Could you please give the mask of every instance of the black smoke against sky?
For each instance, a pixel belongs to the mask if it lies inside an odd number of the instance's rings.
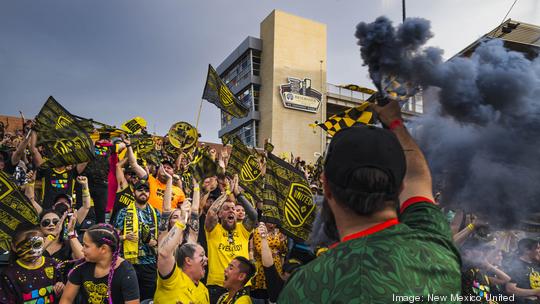
[[[441,49],[423,46],[432,35],[429,21],[417,18],[408,19],[396,29],[386,17],[378,17],[374,23],[358,23],[356,34],[364,62],[369,68],[371,78],[379,89],[382,75],[392,75],[421,87],[426,91],[435,92],[434,98],[424,98],[425,103],[430,103],[429,110],[415,123],[417,128],[416,137],[428,159],[436,187],[443,191],[444,203],[463,206],[469,210],[491,217],[496,217],[504,225],[512,224],[531,213],[540,211],[540,113],[540,59],[528,60],[523,54],[505,49],[501,40],[487,39],[480,44],[470,58],[457,57],[444,63]]]

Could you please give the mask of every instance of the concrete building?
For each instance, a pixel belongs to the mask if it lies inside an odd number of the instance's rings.
[[[314,161],[325,149],[329,139],[322,129],[308,127],[316,121],[322,122],[331,116],[359,104],[367,99],[370,95],[348,90],[336,85],[327,83],[327,30],[325,24],[289,14],[275,9],[260,23],[260,38],[248,37],[234,50],[226,58],[216,69],[221,78],[226,82],[233,92],[250,110],[249,116],[239,119],[233,118],[222,111],[221,118],[221,128],[218,134],[219,138],[228,133],[237,134],[249,146],[263,147],[265,139],[269,138],[275,147],[274,154],[291,153],[308,161]],[[409,108],[411,115],[422,109],[422,103],[421,98]]]
[[[325,143],[325,137],[321,130],[312,130],[308,125],[325,117],[325,106],[322,99],[326,89],[326,25],[276,10],[264,19],[260,26],[260,38],[248,37],[218,66],[217,71],[238,98],[250,108],[249,116],[241,119],[234,119],[222,112],[222,127],[219,133],[220,137],[227,133],[236,133],[248,145],[262,147],[266,138],[271,139],[276,153],[289,152],[307,159],[314,159],[314,152],[321,152]]]

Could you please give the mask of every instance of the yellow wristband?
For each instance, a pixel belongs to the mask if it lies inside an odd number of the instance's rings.
[[[179,221],[177,221],[176,223],[175,221],[175,226],[181,230],[183,231],[184,229],[185,231],[186,225],[184,224]]]
[[[226,190],[226,194],[229,195],[231,194],[231,191],[230,190]]]
[[[196,187],[192,190],[196,191],[200,191],[200,188],[198,187]]]
[[[466,228],[470,230],[471,231],[475,230],[474,229],[474,224],[470,223],[471,224],[468,224]]]
[[[48,239],[52,241],[53,241],[57,238],[56,237],[52,235],[48,235],[47,238]]]

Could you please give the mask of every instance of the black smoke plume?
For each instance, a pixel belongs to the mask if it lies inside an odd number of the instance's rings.
[[[374,23],[358,23],[356,34],[364,62],[369,68],[370,75],[378,89],[383,75],[392,75],[423,88],[425,115],[412,123],[416,138],[426,155],[434,178],[435,191],[442,190],[443,204],[458,205],[470,211],[495,219],[503,226],[513,226],[521,219],[540,210],[540,91],[540,59],[529,60],[523,54],[506,49],[500,39],[484,39],[469,58],[457,57],[445,62],[442,57],[442,49],[422,46],[432,35],[429,21],[422,19],[408,19],[396,29],[386,17],[378,17]]]

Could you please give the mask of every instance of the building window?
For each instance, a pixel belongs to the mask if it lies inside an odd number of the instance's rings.
[[[250,86],[248,86],[236,96],[242,104],[248,107],[252,106],[251,105],[251,91]]]
[[[235,134],[246,146],[256,147],[256,138],[255,121],[249,121],[249,122],[243,125],[231,133]]]
[[[252,50],[252,59],[253,65],[252,63],[253,69],[253,75],[255,76],[259,76],[260,74],[261,55],[261,52],[257,50]]]
[[[253,85],[253,95],[254,111],[259,111],[259,101],[260,89],[260,85]]]
[[[255,127],[255,132],[254,145],[256,148],[259,138],[259,132],[260,134],[259,125],[259,121],[255,121],[254,123]]]
[[[237,60],[221,77],[224,81],[231,89],[238,85],[242,81],[249,78],[251,74],[251,61],[250,54],[251,53],[247,52]]]

